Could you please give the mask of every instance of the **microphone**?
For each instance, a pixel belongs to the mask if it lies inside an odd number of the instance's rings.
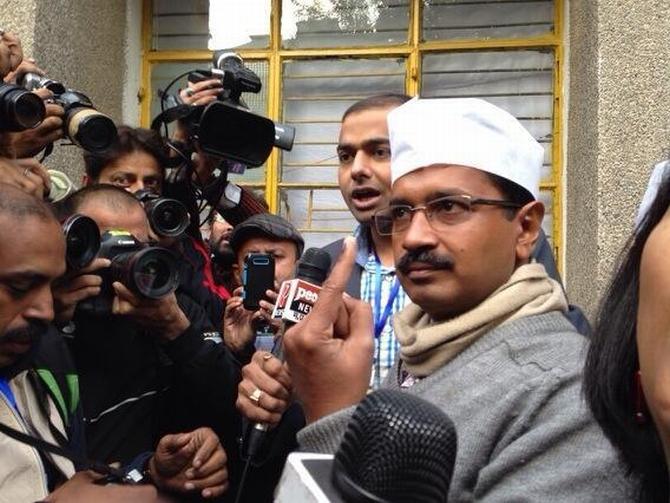
[[[330,269],[331,261],[329,254],[320,248],[309,248],[304,253],[297,266],[295,279],[283,282],[279,290],[277,301],[272,315],[273,319],[282,319],[285,326],[289,326],[302,320],[310,312],[317,300],[323,283]]]
[[[280,503],[335,502],[375,503],[392,502],[442,503],[446,501],[456,459],[457,435],[453,423],[445,413],[434,405],[418,397],[396,390],[383,389],[369,394],[357,407],[348,425],[341,444],[334,457],[320,454],[293,453],[289,457],[277,490],[275,501]]]
[[[318,297],[321,287],[330,269],[331,261],[329,254],[318,248],[309,248],[303,254],[297,265],[295,279],[284,281],[280,287],[277,300],[272,315],[273,319],[283,319],[285,324],[275,342],[272,353],[282,359],[281,350],[281,337],[284,329],[302,319],[311,311]],[[257,456],[263,443],[268,427],[266,423],[254,423],[249,429],[246,438],[246,447],[247,465]],[[242,480],[238,492],[238,499],[242,493],[244,480]]]

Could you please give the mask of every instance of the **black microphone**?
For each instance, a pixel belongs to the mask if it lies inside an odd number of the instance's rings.
[[[347,501],[357,502],[370,501],[412,501],[418,503],[446,502],[455,461],[457,446],[456,430],[450,418],[438,407],[418,397],[400,391],[384,389],[368,395],[357,408],[349,424],[334,461],[332,475],[334,483]]]
[[[283,282],[279,290],[277,301],[273,313],[273,318],[284,319],[284,324],[271,353],[283,360],[283,355],[281,349],[281,334],[283,330],[306,316],[311,310],[318,298],[320,288],[327,276],[331,265],[331,260],[329,254],[320,248],[309,248],[303,254],[296,267],[296,275],[294,279]],[[247,462],[245,469],[245,475],[248,466],[257,456],[262,446],[269,426],[264,423],[254,423],[248,430],[245,441]],[[237,499],[239,499],[243,489],[244,477],[240,484]]]
[[[285,328],[303,319],[311,310],[318,299],[319,293],[330,269],[331,259],[328,253],[318,248],[309,248],[304,253],[297,265],[296,274],[294,279],[283,282],[279,290],[276,304],[272,315],[273,319],[283,319]]]
[[[289,456],[274,500],[280,503],[323,502],[384,503],[407,502],[428,503],[447,502],[457,449],[457,435],[453,423],[445,413],[433,404],[408,393],[395,390],[382,389],[368,395],[357,407],[348,425],[341,444],[335,456],[303,453],[294,453]]]

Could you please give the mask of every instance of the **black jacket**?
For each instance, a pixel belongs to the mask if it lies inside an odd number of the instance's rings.
[[[170,343],[162,343],[142,330],[129,320],[118,317],[101,318],[77,314],[73,322],[74,330],[68,339],[79,375],[86,430],[88,452],[91,457],[108,462],[119,461],[125,465],[141,452],[154,450],[158,439],[166,433],[188,431],[201,426],[211,426],[219,435],[227,451],[235,445],[240,434],[241,422],[235,408],[235,403],[240,375],[239,366],[220,339],[202,310],[186,296],[178,295],[180,306],[191,322],[190,328]]]
[[[210,254],[209,250],[203,242],[186,234],[182,239],[180,244],[179,277],[179,291],[185,294],[201,307],[214,327],[221,327],[226,301],[231,296],[225,287],[216,283],[214,278]]]

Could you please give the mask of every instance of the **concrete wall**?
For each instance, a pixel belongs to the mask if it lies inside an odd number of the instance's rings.
[[[34,57],[39,65],[52,78],[63,81],[69,87],[87,94],[99,110],[109,115],[116,121],[121,121],[126,75],[126,0],[21,0],[0,0],[0,25],[3,29],[15,31],[22,39],[25,55]],[[48,168],[60,169],[68,173],[75,182],[79,182],[83,172],[80,149],[73,146],[57,146],[45,163]]]
[[[670,2],[662,0],[574,0],[569,3],[569,98],[566,188],[566,273],[569,296],[573,302],[581,305],[592,315],[610,277],[618,254],[631,232],[635,214],[653,164],[669,155],[670,139]]]

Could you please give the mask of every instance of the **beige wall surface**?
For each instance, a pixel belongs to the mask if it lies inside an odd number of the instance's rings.
[[[65,85],[89,96],[98,110],[109,115],[116,121],[121,121],[125,74],[126,0],[0,0],[0,28],[16,32],[22,39],[25,55],[36,59],[39,66],[46,71],[51,78],[62,81]],[[53,153],[45,162],[46,167],[66,171],[76,183],[80,182],[83,171],[81,150],[73,146],[56,146]]]
[[[572,0],[569,5],[569,68],[566,183],[566,270],[568,293],[572,302],[582,306],[592,315],[612,273],[619,252],[631,233],[635,214],[653,165],[670,154],[670,2],[663,0]]]

